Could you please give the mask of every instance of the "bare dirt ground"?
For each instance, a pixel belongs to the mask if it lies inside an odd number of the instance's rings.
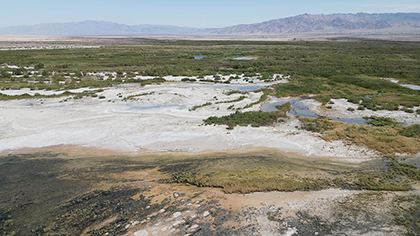
[[[419,195],[418,185],[409,192],[363,191],[332,189],[317,191],[276,192],[244,194],[225,194],[219,189],[198,187],[181,184],[169,184],[162,180],[170,177],[162,168],[170,168],[172,161],[167,164],[163,161],[150,165],[156,156],[148,154],[133,156],[112,155],[108,156],[81,156],[64,153],[65,147],[58,148],[45,152],[41,149],[0,156],[0,177],[2,184],[0,191],[0,232],[9,233],[16,232],[20,235],[120,235],[134,236],[165,235],[333,235],[417,235],[418,231],[409,231],[395,220],[396,215],[404,216],[412,211],[418,211]],[[408,216],[409,223],[418,221]],[[4,223],[13,221],[13,225]]]

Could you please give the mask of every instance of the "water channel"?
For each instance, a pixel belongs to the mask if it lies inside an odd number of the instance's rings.
[[[297,116],[302,117],[306,117],[315,118],[319,116],[315,113],[316,112],[310,110],[308,106],[303,103],[304,98],[298,98],[294,99],[284,100],[278,98],[274,98],[269,101],[266,102],[261,105],[261,111],[268,112],[276,111],[277,110],[276,106],[281,105],[285,103],[290,102],[292,106],[289,115]],[[346,118],[328,117],[335,121],[343,122],[349,124],[356,124],[361,125],[365,124],[368,125],[368,120],[367,120],[363,118]]]

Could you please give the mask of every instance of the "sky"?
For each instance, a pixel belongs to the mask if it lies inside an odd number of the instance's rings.
[[[99,20],[131,25],[149,24],[158,25],[169,25],[202,28],[222,27],[243,24],[257,23],[274,19],[289,17],[306,13],[311,14],[356,13],[360,12],[373,13],[420,12],[420,0],[290,0],[286,1],[280,0],[0,0],[0,5],[2,9],[0,16],[0,27],[23,25],[31,25],[45,23],[54,23],[77,22],[88,20]]]

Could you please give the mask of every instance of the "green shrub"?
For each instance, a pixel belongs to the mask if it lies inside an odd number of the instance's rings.
[[[369,121],[367,123],[377,127],[386,126],[396,127],[398,124],[396,121],[390,118],[386,117],[377,117],[373,116],[369,117],[363,117]]]
[[[242,126],[246,126],[250,125],[253,127],[266,126],[271,125],[277,122],[280,117],[284,117],[284,113],[280,111],[269,112],[255,111],[246,112],[242,113],[238,111],[226,116],[219,117],[213,116],[208,118],[203,121],[207,125],[215,124],[220,125],[227,125],[229,129],[233,129],[236,125]]]
[[[420,125],[418,124],[414,124],[412,125],[401,128],[403,129],[398,132],[398,133],[403,136],[415,138],[420,138]]]
[[[414,113],[414,110],[404,107],[402,110],[408,113]]]

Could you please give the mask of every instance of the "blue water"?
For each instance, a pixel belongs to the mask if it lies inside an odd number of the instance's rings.
[[[349,124],[367,125],[368,125],[368,120],[367,120],[363,118],[345,118],[329,117],[334,121],[343,122]]]
[[[207,56],[205,55],[201,55],[203,56],[194,56],[194,59],[201,59]]]
[[[252,91],[263,88],[265,86],[255,85],[242,85],[224,84],[214,84],[210,85],[196,84],[188,84],[188,87],[210,87],[223,88],[235,90],[246,91]]]
[[[275,99],[269,100],[271,101],[266,102],[261,105],[261,111],[268,112],[276,111],[277,110],[276,106],[284,104],[288,102],[290,102],[292,106],[289,115],[304,117],[309,117],[316,118],[317,116],[315,112],[310,110],[308,106],[303,103],[301,98],[296,98],[298,99],[293,99],[289,100],[276,102]]]
[[[263,86],[255,85],[221,85],[217,84],[219,85],[214,85],[215,87],[224,88],[235,90],[246,91],[252,91],[263,88]]]
[[[285,103],[290,102],[292,106],[289,115],[297,116],[302,117],[306,117],[315,118],[319,116],[313,111],[309,110],[309,107],[302,102],[303,99],[301,98],[294,99],[282,101],[275,101],[278,99],[274,98],[269,101],[266,102],[261,105],[261,111],[268,112],[270,112],[278,110],[276,107],[277,105],[281,105]],[[334,121],[343,122],[349,124],[368,125],[372,125],[368,124],[369,120],[370,119],[358,118],[345,118],[331,117],[327,117]],[[404,126],[408,126],[411,124],[407,123],[398,123]]]
[[[253,60],[257,58],[249,57],[238,57],[236,58],[232,58],[235,60]]]
[[[412,89],[413,90],[420,90],[420,86],[407,84],[400,84],[400,86]]]
[[[275,99],[273,99],[261,105],[261,110],[265,112],[270,112],[275,111],[277,110],[276,106],[281,105],[285,103],[290,102],[292,106],[289,115],[297,116],[302,117],[308,117],[315,118],[319,116],[313,111],[309,110],[309,107],[302,102],[303,98],[296,98],[298,99],[293,99],[289,100],[276,102]],[[363,118],[346,118],[328,117],[335,121],[338,121],[350,124],[356,124],[360,125],[367,124],[368,121]]]
[[[139,103],[124,103],[126,104],[117,105],[117,109],[115,110],[124,111],[143,110],[149,110],[165,108],[170,108],[180,110],[184,110],[188,109],[187,106],[183,105],[166,103],[157,104]]]

